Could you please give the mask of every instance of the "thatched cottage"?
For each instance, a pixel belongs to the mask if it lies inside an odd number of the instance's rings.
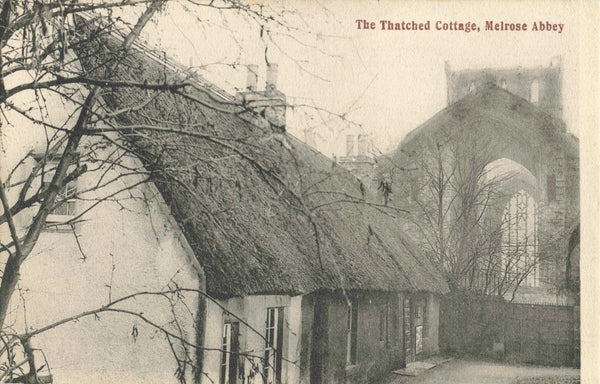
[[[197,83],[184,95],[160,94],[139,113],[131,113],[121,123],[164,121],[177,115],[179,124],[198,127],[199,137],[186,137],[165,133],[147,139],[135,137],[131,142],[146,164],[156,176],[154,182],[169,206],[205,274],[207,292],[215,301],[207,300],[200,319],[200,339],[206,349],[199,352],[197,362],[202,371],[201,379],[233,384],[250,381],[320,383],[363,381],[366,377],[379,375],[413,360],[418,356],[438,352],[438,296],[449,289],[442,277],[398,228],[403,213],[389,209],[376,199],[359,180],[324,156],[285,133],[285,96],[276,89],[276,66],[268,68],[266,90],[256,91],[256,66],[249,66],[247,91],[233,98]],[[136,51],[125,68],[136,68],[145,80],[164,77],[166,63]],[[133,105],[144,97],[140,92],[121,92],[106,103],[116,105]],[[194,166],[210,155],[214,159],[227,159],[221,164],[213,162],[203,169]],[[175,170],[180,164],[186,164],[174,183],[164,169]],[[97,52],[110,48],[110,42],[100,42]]]
[[[176,93],[128,88],[103,93],[104,110],[128,110],[114,117],[114,126],[128,127],[113,141],[136,158],[121,169],[145,169],[138,176],[121,179],[128,185],[126,202],[104,200],[81,224],[45,233],[40,239],[41,255],[51,261],[48,268],[60,268],[61,257],[84,258],[93,271],[74,274],[63,288],[71,294],[80,289],[79,299],[69,304],[84,309],[93,296],[115,295],[120,286],[125,294],[158,286],[189,289],[177,307],[159,306],[158,301],[136,301],[137,308],[146,316],[153,314],[188,343],[169,343],[178,359],[176,375],[198,382],[241,383],[311,383],[364,382],[425,355],[437,353],[439,297],[449,289],[438,271],[400,230],[403,211],[385,206],[355,176],[285,132],[285,96],[276,90],[276,74],[271,66],[266,91],[256,91],[252,66],[248,91],[231,97],[198,78],[186,78],[189,87]],[[164,369],[173,359],[167,348],[154,346],[159,337],[134,322],[112,327],[102,317],[75,328],[78,339],[93,347],[93,355],[85,352],[85,344],[70,345],[66,332],[39,336],[51,363],[55,352],[60,382],[73,382],[94,376],[103,381],[168,382]],[[123,57],[118,76],[146,82],[181,81],[185,75],[171,62],[140,46]],[[91,78],[103,79],[103,61],[119,41],[96,40],[90,29],[89,53],[77,52],[81,64]],[[28,283],[57,287],[65,285],[57,279],[41,276]],[[194,322],[169,323],[170,314],[192,314]],[[126,355],[121,343],[131,335],[134,355]],[[85,198],[71,206],[74,216],[84,209]],[[114,153],[87,143],[96,153]],[[31,300],[42,304],[47,298],[38,295]],[[133,206],[148,213],[135,215]],[[154,125],[162,129],[134,129]]]

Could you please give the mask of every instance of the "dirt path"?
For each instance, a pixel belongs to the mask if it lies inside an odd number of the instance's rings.
[[[416,377],[409,377],[394,375],[387,378],[383,384],[510,384],[520,379],[535,377],[549,377],[580,376],[580,370],[571,368],[544,367],[511,365],[488,362],[484,362],[464,360],[453,360],[434,368]],[[560,382],[548,378],[548,382]]]

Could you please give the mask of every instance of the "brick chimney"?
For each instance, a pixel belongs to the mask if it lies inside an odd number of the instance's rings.
[[[266,69],[265,91],[257,91],[258,75],[258,65],[251,64],[246,67],[248,68],[246,90],[237,94],[242,104],[253,110],[262,117],[273,127],[283,131],[285,130],[286,120],[286,98],[284,94],[277,89],[278,64],[270,63]]]

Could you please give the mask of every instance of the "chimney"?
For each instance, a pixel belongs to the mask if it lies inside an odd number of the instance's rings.
[[[360,156],[368,156],[369,154],[369,136],[364,134],[360,134],[359,136],[358,134],[357,151],[357,155]]]
[[[259,65],[249,64],[247,67],[247,83],[246,90],[238,93],[239,99],[245,106],[264,118],[266,122],[283,131],[285,130],[286,118],[286,97],[282,92],[276,89],[278,64],[269,64],[267,67],[267,74],[265,90],[261,91],[257,90],[258,70]]]
[[[252,91],[256,91],[257,87],[258,67],[258,65],[252,64],[251,64],[247,66],[248,70],[247,75],[247,90]]]
[[[276,89],[277,82],[278,66],[277,64],[272,63],[267,65],[267,70],[266,83],[265,90],[268,91],[272,91]]]
[[[355,156],[355,135],[348,134],[347,136],[346,134],[346,155],[344,156]]]

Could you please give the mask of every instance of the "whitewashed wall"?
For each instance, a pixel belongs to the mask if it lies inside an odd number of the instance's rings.
[[[18,332],[41,327],[63,318],[102,306],[109,302],[109,292],[113,300],[135,292],[165,290],[173,280],[181,287],[198,289],[198,264],[153,185],[143,185],[116,196],[114,201],[103,202],[83,217],[84,221],[73,226],[42,233],[31,255],[22,267],[20,289],[13,297],[13,310],[6,321]],[[35,338],[32,345],[44,351],[56,383],[100,382],[105,383],[176,383],[175,371],[176,367],[172,352],[163,335],[134,317],[121,314],[100,314],[98,318],[91,317],[66,324]],[[4,180],[9,171],[28,151],[43,151],[44,139],[43,129],[8,111],[2,127],[3,150],[1,155],[0,172]],[[157,324],[178,332],[171,322],[175,317],[182,325],[183,332],[191,342],[195,341],[194,327],[197,298],[195,294],[188,294],[173,310],[166,300],[155,297],[141,297],[124,303],[121,308],[140,312]],[[101,191],[85,194],[77,204],[76,213],[80,212],[98,198],[138,182],[139,176],[133,176],[117,182]],[[72,107],[50,98],[51,113],[54,120],[64,118]],[[97,182],[98,174],[83,174],[77,188],[81,190]],[[19,216],[16,221],[23,231],[30,220],[31,210]],[[17,175],[24,176],[35,161],[30,157]],[[18,189],[14,188],[8,192],[13,202]],[[7,232],[3,227],[2,240],[6,240]],[[137,338],[132,336],[133,328],[137,328]],[[191,378],[191,369],[186,374]],[[181,352],[181,346],[175,350]]]
[[[240,351],[252,355],[263,357],[265,348],[266,321],[267,307],[284,307],[283,351],[282,374],[282,381],[291,384],[299,382],[300,370],[298,363],[300,356],[301,316],[301,302],[302,296],[268,295],[254,295],[241,298],[235,298],[218,302],[229,311],[234,313],[251,326],[254,330],[240,323]],[[220,349],[222,340],[222,325],[226,316],[224,311],[218,305],[209,302],[207,306],[207,325],[205,337],[205,347]],[[221,351],[204,351],[203,369],[207,374],[203,379],[202,383],[219,382],[220,372]],[[263,383],[260,374],[254,376],[254,380],[249,379],[252,364],[246,360],[244,364],[244,375],[248,383]]]

